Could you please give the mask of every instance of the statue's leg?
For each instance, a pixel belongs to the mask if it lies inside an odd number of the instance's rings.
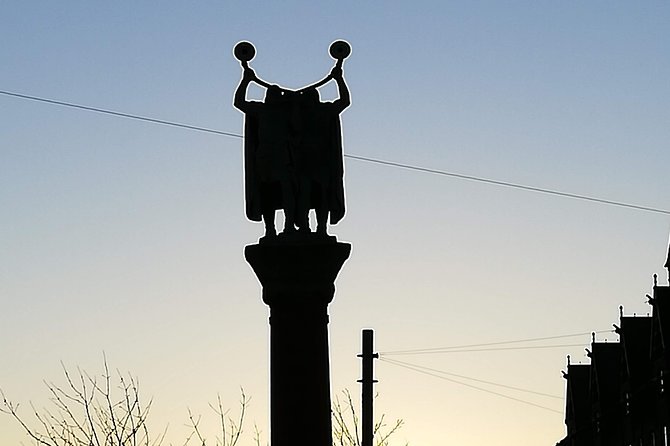
[[[275,211],[272,209],[263,210],[262,215],[265,227],[265,236],[268,237],[276,236],[275,221]]]
[[[310,232],[309,223],[310,198],[311,196],[311,179],[304,177],[300,179],[297,208],[296,217],[296,223],[300,232]]]
[[[294,191],[291,182],[287,180],[281,181],[282,195],[282,200],[285,218],[284,228],[283,232],[295,232],[295,225],[296,203]]]
[[[316,211],[317,227],[317,233],[322,234],[327,234],[328,205],[326,189],[324,186],[319,184],[317,186],[319,190],[320,198],[319,202],[315,210]]]

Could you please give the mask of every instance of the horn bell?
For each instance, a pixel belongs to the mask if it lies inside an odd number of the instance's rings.
[[[350,55],[351,51],[351,47],[349,43],[343,40],[339,40],[334,42],[330,45],[329,52],[332,58],[338,60],[342,60],[346,58]]]
[[[256,51],[253,45],[249,42],[245,41],[241,41],[235,45],[234,50],[234,54],[236,58],[241,62],[248,62],[252,60],[255,56]]]

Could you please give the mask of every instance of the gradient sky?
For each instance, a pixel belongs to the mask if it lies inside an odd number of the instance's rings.
[[[0,6],[0,89],[240,133],[244,117],[230,105],[241,71],[231,49],[238,40],[251,40],[258,50],[252,65],[261,78],[295,88],[321,79],[333,66],[326,49],[337,38],[346,38],[354,49],[344,68],[354,104],[343,114],[344,152],[667,209],[670,186],[670,4],[666,2],[563,1],[443,2],[342,1],[338,2],[92,2],[4,1]],[[243,248],[260,237],[263,225],[247,222],[243,213],[242,141],[235,139],[0,96],[0,387],[15,401],[48,405],[42,379],[62,383],[60,363],[98,373],[104,351],[111,366],[139,376],[144,396],[155,398],[151,425],[157,434],[169,423],[168,440],[180,444],[186,436],[187,408],[205,415],[211,433],[217,424],[207,406],[220,393],[228,406],[235,407],[240,385],[252,398],[247,432],[254,421],[268,438],[268,316],[255,276],[243,259]],[[358,395],[360,329],[375,328],[377,351],[439,347],[588,332],[610,328],[623,304],[627,314],[649,312],[643,295],[651,290],[653,272],[665,283],[664,265],[670,226],[669,216],[538,194],[365,163],[346,160],[347,217],[330,231],[353,245],[353,253],[338,279],[330,326],[333,394],[347,388]],[[435,445],[552,445],[564,435],[563,415],[377,361],[377,412],[406,421],[394,444]],[[392,357],[447,372],[562,396],[565,355],[582,362],[590,335],[559,341],[579,345],[567,348]],[[0,442],[10,445],[26,439],[12,421],[0,415]],[[562,412],[564,401],[488,388]]]

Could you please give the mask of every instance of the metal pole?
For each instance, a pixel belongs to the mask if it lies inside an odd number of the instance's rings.
[[[373,335],[374,333],[372,329],[364,329],[362,332],[362,353],[358,355],[362,360],[362,379],[357,382],[362,383],[362,398],[361,402],[362,408],[362,441],[361,446],[373,446],[374,429],[373,408],[373,384],[377,382],[374,378],[373,365],[373,359],[379,358],[378,354],[373,352]]]

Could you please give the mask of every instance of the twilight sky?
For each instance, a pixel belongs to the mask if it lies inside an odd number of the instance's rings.
[[[4,1],[0,6],[0,89],[238,133],[244,117],[230,105],[242,71],[231,50],[238,40],[250,40],[258,50],[252,65],[261,78],[293,89],[321,79],[333,67],[327,48],[337,38],[347,39],[354,49],[344,68],[354,104],[342,115],[346,153],[666,209],[670,187],[670,4],[664,2],[563,1],[453,2],[342,1],[331,4],[304,1],[92,2]],[[212,433],[217,423],[206,405],[220,395],[234,409],[241,385],[252,399],[247,432],[255,422],[268,438],[268,311],[260,299],[260,287],[241,253],[262,234],[262,225],[248,222],[243,213],[242,140],[0,96],[0,386],[13,400],[42,407],[48,403],[42,379],[61,383],[60,363],[98,373],[104,351],[111,366],[138,375],[144,395],[155,398],[151,425],[157,434],[169,423],[168,440],[180,445],[186,435],[187,407],[204,415]],[[371,164],[346,159],[347,217],[330,232],[353,244],[353,253],[338,279],[330,326],[333,395],[347,388],[358,395],[360,329],[374,328],[379,352],[485,343],[605,330],[617,322],[619,304],[627,314],[650,312],[643,295],[651,290],[653,272],[665,283],[664,265],[670,226],[668,215],[602,205]],[[420,445],[553,444],[563,436],[563,401],[449,377],[545,407],[541,408],[377,361],[377,412],[406,421],[395,443]],[[387,357],[479,380],[563,396],[565,355],[582,362],[590,334],[531,345],[567,344],[571,347]],[[7,445],[27,440],[12,421],[0,415],[0,440]],[[330,99],[336,90],[329,85],[321,95]]]

